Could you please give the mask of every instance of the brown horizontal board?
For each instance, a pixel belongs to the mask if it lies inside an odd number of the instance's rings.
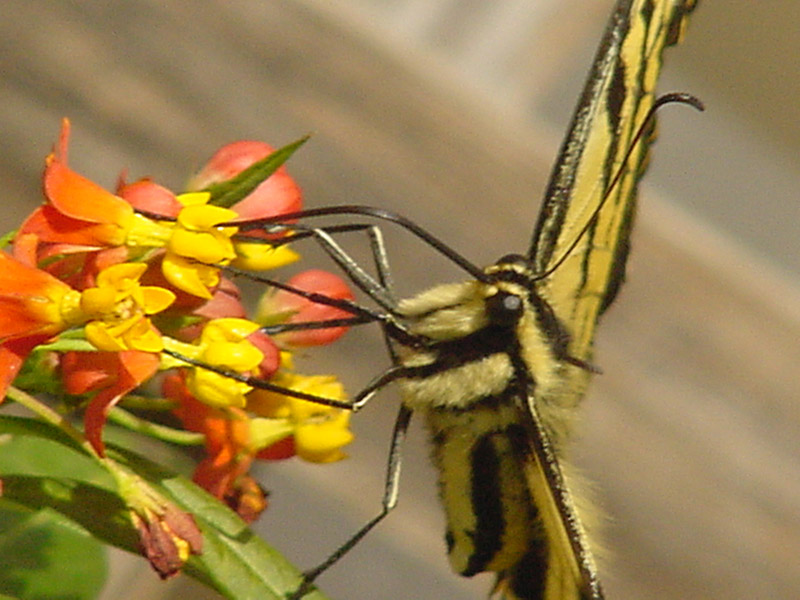
[[[13,0],[0,21],[0,131],[6,229],[39,200],[41,161],[56,138],[61,116],[73,119],[72,166],[109,187],[124,166],[134,178],[148,174],[175,188],[220,144],[239,138],[260,138],[280,145],[311,131],[314,138],[293,158],[290,169],[304,187],[307,206],[347,203],[375,204],[399,211],[435,232],[479,264],[525,248],[554,150],[552,137],[542,135],[540,124],[503,120],[415,57],[391,55],[354,30],[295,1],[79,3]],[[609,517],[603,573],[609,599],[794,598],[800,586],[800,434],[797,371],[800,360],[800,323],[790,285],[766,275],[753,259],[714,241],[701,224],[675,216],[650,195],[644,201],[635,237],[629,280],[618,302],[601,324],[596,361],[603,369],[585,405],[585,424],[575,452]],[[389,428],[398,399],[389,391],[354,420],[359,436],[346,463],[322,468],[292,463],[264,466],[260,472],[273,496],[258,529],[303,566],[314,564],[378,509]],[[419,430],[412,434],[397,512],[320,583],[336,598],[483,598],[489,581],[466,582],[448,572],[433,481]],[[341,348],[322,358],[318,368],[341,374],[353,390],[386,365],[376,333],[350,332]],[[403,292],[412,292],[440,279],[462,276],[411,238],[390,233],[390,252]],[[147,592],[120,583],[107,598],[180,597],[187,593],[139,578]],[[310,262],[325,263],[318,252],[308,251]]]

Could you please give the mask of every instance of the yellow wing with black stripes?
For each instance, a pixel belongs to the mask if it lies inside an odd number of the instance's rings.
[[[590,361],[596,321],[614,299],[623,280],[635,208],[637,183],[646,166],[648,149],[654,135],[652,130],[637,138],[637,134],[647,123],[647,116],[655,101],[655,87],[661,66],[663,49],[680,41],[688,14],[696,7],[696,0],[620,0],[613,12],[553,171],[528,256],[536,274],[550,273],[535,283],[536,290],[549,304],[571,338],[565,353],[573,364],[561,363],[558,370],[561,383],[552,397],[545,392],[530,397],[526,406],[520,406],[520,419],[526,430],[527,449],[518,452],[532,500],[538,510],[540,533],[547,542],[498,577],[498,590],[506,600],[600,600],[603,596],[596,574],[591,542],[584,527],[593,518],[576,480],[560,453],[572,419],[564,415],[562,406],[572,406],[582,396],[589,373],[585,365]],[[544,574],[535,578],[531,574],[545,566]]]
[[[688,14],[695,8],[696,0],[621,0],[614,10],[554,168],[534,235],[529,255],[537,272],[544,273],[568,252],[568,256],[542,284],[541,290],[571,334],[570,356],[589,361],[596,322],[599,316],[614,299],[623,279],[635,206],[637,182],[646,166],[648,147],[652,140],[652,132],[642,136],[628,157],[634,139],[654,101],[654,89],[660,70],[664,48],[680,40]],[[610,191],[609,186],[620,169],[624,173]],[[581,235],[581,231],[592,220],[586,235]],[[592,218],[604,200],[603,208]],[[577,246],[569,250],[577,238]]]

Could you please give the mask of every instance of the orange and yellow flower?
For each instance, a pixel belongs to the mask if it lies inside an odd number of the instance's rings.
[[[318,326],[320,322],[349,318],[349,311],[285,291],[270,293],[259,307],[259,323],[248,320],[236,285],[220,275],[223,266],[261,271],[297,260],[297,254],[275,241],[283,234],[239,233],[241,222],[300,211],[301,191],[282,166],[253,189],[246,180],[269,159],[230,186],[217,186],[271,154],[273,148],[258,142],[241,142],[224,147],[194,180],[188,193],[177,194],[147,179],[119,184],[113,194],[67,167],[69,122],[64,120],[58,145],[47,158],[43,181],[45,203],[31,214],[13,239],[13,255],[0,251],[0,394],[4,395],[32,351],[41,346],[41,361],[60,375],[64,393],[85,400],[85,436],[99,455],[104,456],[103,430],[112,407],[160,371],[172,371],[164,377],[163,394],[178,404],[175,412],[186,429],[204,434],[207,457],[197,465],[194,480],[251,521],[267,506],[264,492],[248,472],[254,460],[299,457],[318,464],[344,459],[343,448],[354,438],[349,429],[349,411],[294,398],[290,391],[344,401],[343,386],[332,376],[303,376],[294,372],[287,348],[326,344],[338,338],[346,328]],[[165,577],[181,568],[190,551],[199,551],[195,529],[184,515],[176,515],[144,498],[144,504],[131,503],[133,518],[152,563]],[[354,299],[343,279],[322,271],[306,271],[288,281],[298,290],[341,300]],[[261,330],[264,324],[315,322],[311,329],[284,332],[272,339]],[[267,392],[255,385],[257,378],[288,389],[286,394]],[[34,361],[16,385],[28,385]],[[225,195],[230,188],[248,195]]]
[[[150,321],[148,316],[163,311],[174,301],[175,295],[169,290],[155,286],[140,286],[139,280],[148,267],[142,263],[121,263],[101,271],[97,278],[96,287],[90,288],[80,293],[80,310],[89,321],[84,330],[87,338],[98,350],[109,351],[138,350],[146,352],[159,352],[164,348],[160,334]]]
[[[165,253],[161,265],[165,277],[175,288],[208,300],[220,281],[219,267],[235,261],[238,267],[261,270],[279,267],[297,260],[297,255],[285,246],[273,246],[268,243],[235,242],[231,239],[238,229],[226,224],[242,217],[257,218],[300,208],[300,192],[283,168],[278,170],[251,194],[230,209],[207,203],[211,196],[206,192],[192,192],[176,196],[167,189],[147,180],[119,187],[119,195],[114,195],[67,167],[67,148],[70,129],[68,120],[64,120],[58,147],[47,159],[44,177],[45,204],[37,209],[20,228],[18,240],[35,241],[37,261],[71,254],[92,253],[113,248],[123,248],[128,251],[120,259],[160,250]],[[164,216],[153,220],[152,215]]]
[[[5,393],[33,348],[80,321],[78,305],[80,294],[65,283],[45,272],[22,263],[0,250],[0,399],[5,397]]]
[[[246,319],[230,318],[221,318],[207,322],[195,343],[185,343],[174,340],[168,340],[168,349],[205,365],[242,375],[255,374],[266,360],[264,375],[270,376],[265,370],[278,367],[275,363],[277,352],[270,356],[261,351],[249,338],[258,333],[259,325]],[[178,359],[171,359],[164,362],[167,367],[183,367],[188,369],[186,384],[190,392],[200,401],[211,406],[220,407],[244,407],[246,403],[246,395],[253,389],[249,384],[200,366],[190,366]],[[260,345],[266,349],[267,343],[263,340]]]

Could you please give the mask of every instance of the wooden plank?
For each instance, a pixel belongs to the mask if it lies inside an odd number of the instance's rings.
[[[363,203],[385,206],[410,216],[480,263],[525,246],[553,152],[535,124],[502,121],[430,72],[420,75],[412,63],[383,54],[352,30],[291,1],[189,2],[73,3],[17,0],[1,21],[0,132],[4,145],[0,167],[8,207],[21,201],[6,226],[38,201],[41,160],[56,137],[60,116],[71,116],[75,131],[70,162],[80,171],[110,186],[121,167],[128,166],[133,177],[150,174],[174,188],[221,143],[246,136],[281,144],[313,130],[314,138],[293,161],[290,169],[304,187],[308,205]],[[638,225],[629,284],[601,328],[597,360],[604,370],[585,405],[586,423],[576,453],[608,514],[606,583],[609,598],[794,598],[800,586],[797,458],[800,426],[796,366],[800,364],[798,304],[783,282],[767,278],[751,257],[735,256],[701,229],[664,210],[648,196]],[[387,436],[396,399],[388,393],[355,420],[359,435],[350,461],[323,469],[292,463],[268,466],[261,471],[273,493],[270,510],[259,526],[266,537],[308,567],[377,510]],[[358,598],[408,598],[483,597],[489,581],[466,582],[449,573],[444,556],[441,522],[420,433],[412,435],[398,512],[321,583],[335,596]],[[462,276],[407,237],[392,234],[388,237],[402,290],[411,292],[436,280]],[[352,332],[341,349],[320,361],[321,368],[341,373],[353,390],[384,366],[378,336]],[[311,261],[325,260],[309,250]]]

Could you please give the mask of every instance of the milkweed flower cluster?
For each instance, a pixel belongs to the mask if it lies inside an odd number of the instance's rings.
[[[247,473],[254,460],[298,457],[321,464],[343,458],[342,448],[352,440],[347,412],[292,397],[291,390],[344,401],[342,385],[333,376],[304,376],[293,369],[292,352],[296,347],[331,343],[344,333],[344,327],[318,328],[269,336],[248,315],[236,283],[226,276],[226,266],[258,271],[283,266],[299,258],[275,233],[241,237],[236,222],[291,213],[301,209],[300,189],[281,164],[237,196],[228,189],[240,174],[274,156],[272,148],[260,142],[239,142],[225,147],[192,179],[189,192],[177,194],[147,178],[129,183],[121,178],[113,194],[72,170],[67,163],[69,123],[65,120],[57,148],[47,158],[43,179],[44,201],[6,241],[0,256],[0,401],[14,382],[34,391],[45,376],[58,382],[62,393],[84,410],[84,434],[97,454],[104,457],[103,430],[112,409],[132,393],[157,397],[161,405],[168,405],[184,429],[202,434],[206,453],[194,472],[195,481],[252,521],[266,505],[264,491]],[[261,323],[334,320],[349,316],[341,307],[319,304],[286,291],[268,293],[258,308]],[[288,286],[349,301],[354,297],[340,277],[321,271],[306,271],[287,281]],[[255,381],[269,381],[289,392],[254,390]]]

